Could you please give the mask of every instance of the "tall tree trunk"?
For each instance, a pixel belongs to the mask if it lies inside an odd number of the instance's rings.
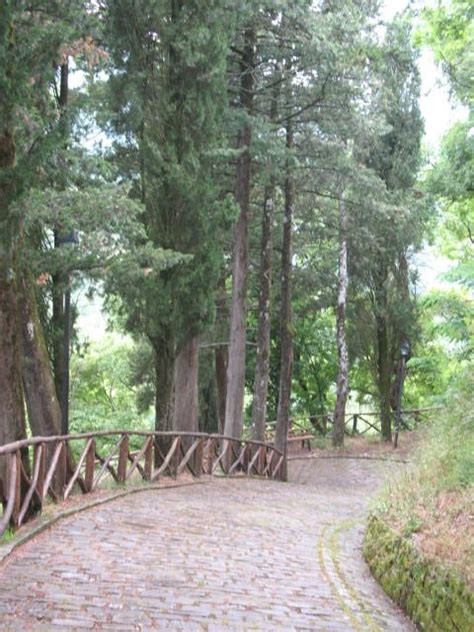
[[[65,307],[66,294],[70,301],[69,279],[67,274],[60,271],[53,275],[52,302],[52,358],[55,389],[61,412],[61,429],[64,434],[68,431],[69,411],[69,358],[70,352],[68,338],[70,323],[65,323],[68,312]],[[60,118],[59,125],[62,143],[65,149],[69,140],[69,131],[67,109],[69,94],[69,67],[66,60],[60,67],[60,83],[57,104]],[[67,169],[65,168],[57,174],[58,178],[57,185],[61,189],[65,188],[67,177]],[[54,233],[54,248],[61,248],[61,227],[57,227]]]
[[[198,432],[198,379],[199,357],[199,336],[195,336],[186,342],[176,358],[174,376],[174,399],[173,422],[173,429],[179,431],[194,432]]]
[[[215,370],[216,378],[217,400],[217,408],[218,430],[219,434],[223,434],[225,426],[226,395],[227,391],[227,378],[228,356],[228,350],[227,346],[222,345],[215,348]]]
[[[275,446],[286,455],[289,424],[293,354],[292,313],[292,288],[291,284],[292,268],[292,225],[294,198],[294,186],[291,161],[288,156],[286,163],[285,196],[285,209],[283,235],[281,307],[280,327],[281,331],[281,357],[279,387],[279,394],[275,442]],[[291,152],[293,145],[293,133],[292,120],[289,119],[286,126],[286,143],[287,151]]]
[[[264,441],[265,435],[265,427],[269,374],[270,345],[271,323],[270,317],[272,274],[272,234],[274,199],[275,188],[273,182],[265,188],[262,227],[260,274],[259,317],[257,344],[257,351],[252,412],[253,436],[255,440]]]
[[[21,326],[21,371],[29,423],[33,436],[57,435],[61,433],[61,413],[51,372],[51,367],[37,308],[34,286],[32,276],[25,273],[21,277],[20,286],[21,290],[20,295],[19,313]]]
[[[382,439],[386,441],[391,441],[391,414],[390,401],[391,367],[389,342],[388,323],[388,300],[386,282],[387,284],[387,272],[385,263],[380,260],[375,280],[376,312],[377,348],[377,382],[379,399],[381,423],[381,431]]]
[[[219,434],[223,434],[225,426],[226,399],[227,389],[228,345],[218,345],[215,349],[215,368],[217,399],[217,408],[218,430]],[[223,322],[227,323],[229,317],[227,303],[227,296],[225,284],[225,276],[222,276],[218,283],[217,306],[217,323]],[[218,335],[223,335],[220,326]]]
[[[31,274],[23,272],[19,284],[19,294],[20,299],[18,313],[20,324],[21,371],[24,397],[26,405],[29,425],[33,436],[47,436],[65,434],[62,424],[61,408],[57,398],[50,360],[38,311],[33,278]],[[68,447],[67,454],[67,479],[73,474],[75,467],[71,451]],[[59,495],[67,481],[56,479],[53,483]],[[47,466],[54,451],[54,445],[49,445],[46,452]],[[84,484],[78,479],[79,486]]]
[[[20,367],[20,358],[16,283],[11,258],[4,256],[3,243],[0,247],[0,395],[0,445],[26,438],[26,429]],[[8,466],[7,457],[0,457],[0,502],[4,501],[8,492]]]
[[[175,350],[174,345],[174,340],[170,334],[162,338],[155,338],[151,339],[152,344],[155,356],[155,431],[169,431],[173,430],[174,378]],[[164,454],[169,449],[171,442],[169,438],[163,438],[157,442]]]
[[[51,323],[52,327],[52,360],[55,388],[58,401],[60,402],[64,400],[63,376],[65,371],[64,362],[65,357],[63,352],[65,331],[64,326],[64,281],[63,274],[59,272],[53,275],[52,282],[52,319]],[[59,247],[59,236],[55,230],[55,247]]]
[[[0,445],[25,438],[26,434],[25,418],[21,377],[17,282],[17,273],[18,269],[16,248],[18,240],[18,226],[10,214],[10,202],[15,186],[13,172],[15,165],[15,146],[13,134],[6,128],[0,132],[0,222]],[[0,457],[0,500],[4,503],[8,490],[8,463],[6,457]],[[25,467],[29,466],[25,457]]]
[[[246,318],[247,314],[246,289],[248,262],[248,220],[250,201],[250,172],[251,162],[250,149],[252,133],[251,125],[247,122],[239,132],[237,146],[241,150],[236,169],[236,199],[240,209],[240,215],[234,231],[234,242],[232,276],[232,294],[229,355],[227,374],[227,389],[225,423],[225,434],[237,438],[241,438],[243,427],[243,413],[245,378],[246,336]],[[247,116],[251,115],[253,107],[254,87],[254,51],[256,36],[253,27],[245,30],[245,41],[241,64],[241,76],[240,103]]]
[[[392,379],[390,401],[392,412],[397,410],[405,367],[405,361],[400,354],[400,350],[402,342],[409,342],[409,336],[407,330],[407,323],[403,322],[402,326],[398,328],[395,339],[395,345],[393,349],[393,353],[394,357],[399,359],[394,364],[392,375]],[[397,288],[400,302],[404,309],[408,312],[410,307],[409,274],[407,257],[405,251],[399,255],[399,260],[397,280]],[[408,320],[408,313],[406,313],[404,321]]]
[[[258,327],[256,363],[252,412],[253,435],[255,440],[264,441],[270,364],[271,312],[272,266],[272,234],[275,199],[275,177],[271,175],[270,180],[264,191],[264,196],[260,258]],[[272,95],[270,111],[270,122],[274,123],[277,117],[281,83],[281,68],[277,62],[275,76],[275,84]]]
[[[154,343],[155,359],[156,389],[155,404],[155,430],[160,431],[167,431],[172,430],[173,408],[174,362],[174,349],[169,340],[161,340],[158,344]]]
[[[349,364],[345,325],[348,279],[347,254],[347,213],[342,194],[339,203],[339,257],[338,282],[337,327],[338,375],[337,378],[337,395],[335,409],[332,439],[333,447],[342,446],[344,442],[346,404],[348,393],[348,380]]]

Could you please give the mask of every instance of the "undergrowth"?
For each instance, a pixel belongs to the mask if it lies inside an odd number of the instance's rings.
[[[474,581],[474,527],[472,523],[472,509],[474,498],[474,418],[470,393],[451,398],[447,408],[440,412],[426,431],[426,435],[413,457],[413,464],[406,473],[390,484],[378,500],[375,511],[400,533],[412,539],[425,554],[455,568],[473,585]]]
[[[0,545],[8,543],[14,536],[15,535],[15,531],[11,528],[10,527],[6,529],[6,530],[0,537]]]

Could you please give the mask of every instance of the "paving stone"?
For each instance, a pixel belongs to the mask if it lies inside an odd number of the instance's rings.
[[[388,599],[370,575],[361,555],[362,523],[370,497],[396,466],[361,460],[310,460],[290,462],[291,484],[253,479],[218,479],[201,486],[180,487],[165,493],[154,491],[124,497],[59,522],[52,529],[33,539],[0,568],[0,630],[145,630],[229,632],[247,630],[267,631],[290,630],[358,631],[373,630],[413,631],[412,625]]]

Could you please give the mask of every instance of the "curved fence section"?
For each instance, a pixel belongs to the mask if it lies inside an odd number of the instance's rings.
[[[176,477],[186,471],[196,478],[203,474],[231,476],[239,475],[263,477],[281,481],[284,476],[284,455],[270,444],[247,440],[239,440],[221,435],[210,435],[202,433],[112,431],[100,431],[84,434],[32,438],[0,446],[0,470],[3,474],[0,490],[3,512],[0,517],[0,536],[9,527],[18,528],[32,516],[40,514],[47,499],[57,502],[66,501],[72,494],[89,494],[100,488],[111,487],[133,481],[153,482],[164,476]]]

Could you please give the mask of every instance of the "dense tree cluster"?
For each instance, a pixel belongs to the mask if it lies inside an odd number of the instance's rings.
[[[423,127],[418,105],[420,83],[409,15],[400,15],[390,24],[382,23],[377,0],[264,1],[130,0],[67,3],[3,1],[0,14],[0,444],[24,437],[27,420],[33,434],[57,434],[68,415],[68,349],[64,344],[72,285],[99,289],[113,325],[132,336],[134,348],[128,349],[127,387],[135,389],[143,409],[154,403],[156,429],[213,430],[238,438],[246,431],[263,440],[266,419],[276,417],[276,444],[285,451],[290,416],[334,412],[334,444],[342,444],[347,398],[380,408],[384,440],[391,438],[391,420],[400,380],[400,342],[419,338],[412,257],[421,246],[430,218],[432,198],[417,188]],[[453,129],[429,184],[431,192],[455,201],[443,223],[468,230],[472,196],[469,168],[469,126]],[[467,103],[469,72],[453,62],[454,49],[439,37],[440,20],[456,18],[431,14],[427,38],[436,39],[443,61],[453,73],[453,87]],[[108,406],[113,399],[101,385],[93,389]],[[462,266],[473,265],[461,254]]]

